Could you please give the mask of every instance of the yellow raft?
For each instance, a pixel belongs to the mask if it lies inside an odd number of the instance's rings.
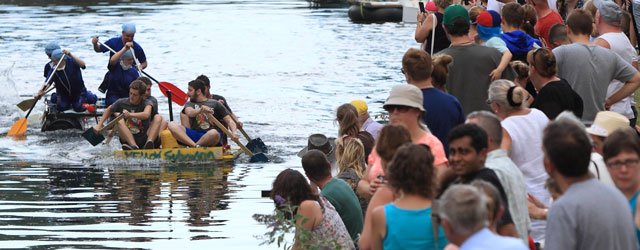
[[[215,161],[226,162],[235,160],[243,151],[239,149],[232,149],[224,150],[223,147],[200,147],[198,148],[178,148],[156,149],[121,150],[115,151],[116,157],[125,158],[144,158],[153,160],[160,159],[168,161],[180,162],[197,161]]]
[[[130,158],[149,159],[153,160],[160,159],[167,161],[179,162],[202,161],[210,161],[225,162],[234,161],[243,151],[236,148],[226,149],[220,146],[216,147],[205,147],[189,148],[179,145],[168,130],[165,130],[160,133],[160,137],[162,142],[162,148],[158,149],[116,150],[114,156],[122,158]]]

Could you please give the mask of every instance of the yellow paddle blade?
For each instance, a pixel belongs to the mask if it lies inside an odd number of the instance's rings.
[[[7,135],[10,136],[20,136],[24,135],[27,129],[27,119],[25,118],[21,118],[12,126]]]

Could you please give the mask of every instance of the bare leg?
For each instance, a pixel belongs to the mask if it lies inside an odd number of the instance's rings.
[[[216,145],[219,141],[220,137],[219,133],[214,129],[212,129],[208,131],[198,140],[197,144],[201,146],[212,146]]]
[[[136,143],[134,138],[132,134],[125,124],[124,120],[122,120],[118,122],[117,127],[119,134],[119,136],[131,146],[138,146]]]
[[[147,140],[153,142],[159,136],[160,128],[163,122],[163,120],[162,116],[158,115],[156,115],[152,120],[147,131]]]
[[[189,128],[191,128],[190,120],[188,116],[186,114],[182,113],[180,113],[180,121],[182,126]]]
[[[186,133],[185,127],[177,123],[173,122],[169,123],[168,127],[172,134],[176,139],[178,141],[191,147],[195,147],[196,145]]]
[[[162,131],[168,128],[168,123],[163,117],[162,122],[163,123],[161,123],[159,131]]]

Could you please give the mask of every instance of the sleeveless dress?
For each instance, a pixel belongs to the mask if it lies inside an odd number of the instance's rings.
[[[436,241],[433,229],[431,216],[432,212],[431,207],[423,209],[412,210],[399,208],[392,203],[384,205],[385,218],[387,231],[383,241],[383,249],[413,249],[436,250],[441,250],[448,244],[444,234],[442,227],[438,227],[438,237]]]
[[[333,245],[324,243],[327,241],[334,241],[339,245],[340,249],[355,249],[355,246],[342,220],[336,210],[326,198],[320,197],[321,206],[322,208],[323,218],[320,224],[312,229],[312,241],[319,243],[323,243],[325,244],[320,244],[319,249],[334,249]]]

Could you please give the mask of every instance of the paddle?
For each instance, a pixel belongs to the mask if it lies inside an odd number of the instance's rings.
[[[37,103],[37,101],[44,95],[38,95],[36,99],[31,106],[26,115],[26,116],[20,119],[12,126],[7,134],[9,136],[21,136],[25,134],[27,129],[27,119]],[[55,72],[58,68],[60,64],[64,59],[65,58],[65,54],[63,53],[61,58],[59,59],[57,64],[56,65],[52,70],[51,74],[49,76],[45,81],[46,87],[42,89],[46,89],[51,85],[51,81]]]
[[[124,114],[120,114],[115,118],[108,123],[101,129],[97,130],[92,127],[88,129],[84,132],[83,131],[82,136],[94,146],[96,146],[106,139],[105,138],[102,134],[102,131],[109,129],[113,127],[123,118],[124,118]]]
[[[268,148],[260,138],[257,138],[252,140],[242,127],[239,127],[239,129],[246,139],[247,139],[248,143],[246,144],[246,148],[248,148],[251,152],[256,153],[266,153],[268,152]],[[230,111],[226,109],[226,108],[223,103],[222,106],[236,124],[238,124],[238,120],[232,115]]]
[[[187,94],[179,88],[171,83],[167,82],[160,82],[148,74],[143,70],[139,69],[140,72],[158,84],[159,88],[163,95],[168,96],[167,91],[172,91],[172,101],[178,105],[183,106],[187,102],[188,98]],[[100,42],[97,43],[105,47],[113,53],[118,53],[107,45]],[[135,53],[132,52],[135,58]],[[137,63],[137,58],[135,59]]]
[[[19,108],[23,111],[27,111],[37,100],[36,98],[32,98],[24,100],[17,104],[18,108]],[[46,94],[55,89],[55,87],[51,87],[44,93]]]
[[[255,154],[253,153],[239,141],[236,137],[232,136],[231,132],[220,123],[211,113],[205,112],[206,115],[209,121],[212,122],[220,129],[230,138],[249,156],[250,156],[250,162],[254,163],[255,162],[267,162],[270,160],[262,153],[257,153]]]

